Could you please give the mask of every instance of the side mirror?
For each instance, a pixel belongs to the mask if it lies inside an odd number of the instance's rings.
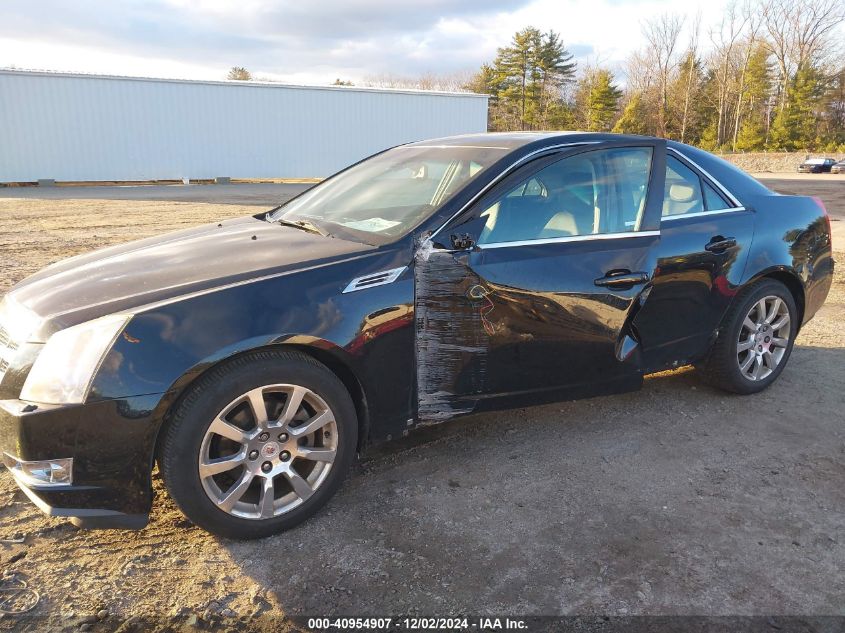
[[[475,245],[475,241],[473,237],[465,233],[463,234],[452,234],[450,238],[452,246],[455,250],[467,250],[472,249]]]

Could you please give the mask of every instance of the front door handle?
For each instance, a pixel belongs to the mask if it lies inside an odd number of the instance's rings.
[[[714,253],[720,253],[737,245],[736,239],[732,237],[724,238],[721,236],[716,236],[709,241],[705,246],[705,250]]]
[[[644,272],[616,271],[612,271],[604,277],[593,280],[596,286],[618,288],[628,288],[645,283],[649,280],[649,275]]]

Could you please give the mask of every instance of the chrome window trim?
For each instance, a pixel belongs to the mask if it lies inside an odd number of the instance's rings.
[[[483,249],[488,249],[559,243],[576,242],[581,242],[599,240],[624,239],[642,237],[653,237],[661,235],[659,230],[650,230],[648,231],[634,231],[614,233],[598,234],[592,234],[572,236],[565,236],[554,238],[545,238],[507,242],[499,242],[484,244],[478,244],[476,248]]]
[[[678,214],[666,216],[661,216],[661,223],[671,221],[687,218],[703,217],[708,216],[719,215],[729,213],[733,213],[746,210],[746,208],[742,206],[710,211],[697,212],[684,214]]]
[[[667,153],[671,153],[687,162],[699,172],[703,175],[723,193],[730,203],[734,205],[730,210],[735,210],[740,208],[744,208],[741,202],[720,182],[707,171],[697,163],[682,152],[674,148],[667,147]]]
[[[449,218],[437,229],[429,235],[427,239],[431,240],[439,234],[446,226],[463,213],[485,194],[493,187],[503,180],[505,176],[524,163],[539,154],[545,153],[564,148],[599,144],[608,141],[579,141],[554,145],[541,148],[529,153],[512,163],[502,170],[496,178],[489,183]]]

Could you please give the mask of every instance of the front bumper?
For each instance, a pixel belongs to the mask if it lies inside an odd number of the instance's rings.
[[[152,460],[157,427],[151,415],[160,396],[143,396],[133,398],[97,402],[74,406],[32,405],[16,400],[0,400],[0,453],[6,453],[15,459],[32,462],[69,458],[73,459],[71,483],[37,483],[13,469],[9,469],[19,486],[40,510],[51,516],[69,517],[79,527],[104,528],[109,527],[138,529],[147,524],[152,501],[151,478]]]

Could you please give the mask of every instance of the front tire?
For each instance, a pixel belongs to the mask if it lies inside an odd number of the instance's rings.
[[[708,357],[700,370],[705,382],[730,392],[741,394],[750,394],[760,392],[770,386],[782,372],[791,354],[797,332],[799,313],[793,296],[785,285],[775,280],[765,279],[750,286],[737,298],[726,315],[716,341]]]
[[[237,539],[259,539],[292,528],[317,512],[340,486],[354,458],[357,441],[357,415],[348,391],[333,373],[311,357],[295,351],[260,351],[242,356],[213,369],[190,388],[175,409],[163,439],[160,456],[161,471],[168,492],[189,520],[206,530],[220,536]]]

